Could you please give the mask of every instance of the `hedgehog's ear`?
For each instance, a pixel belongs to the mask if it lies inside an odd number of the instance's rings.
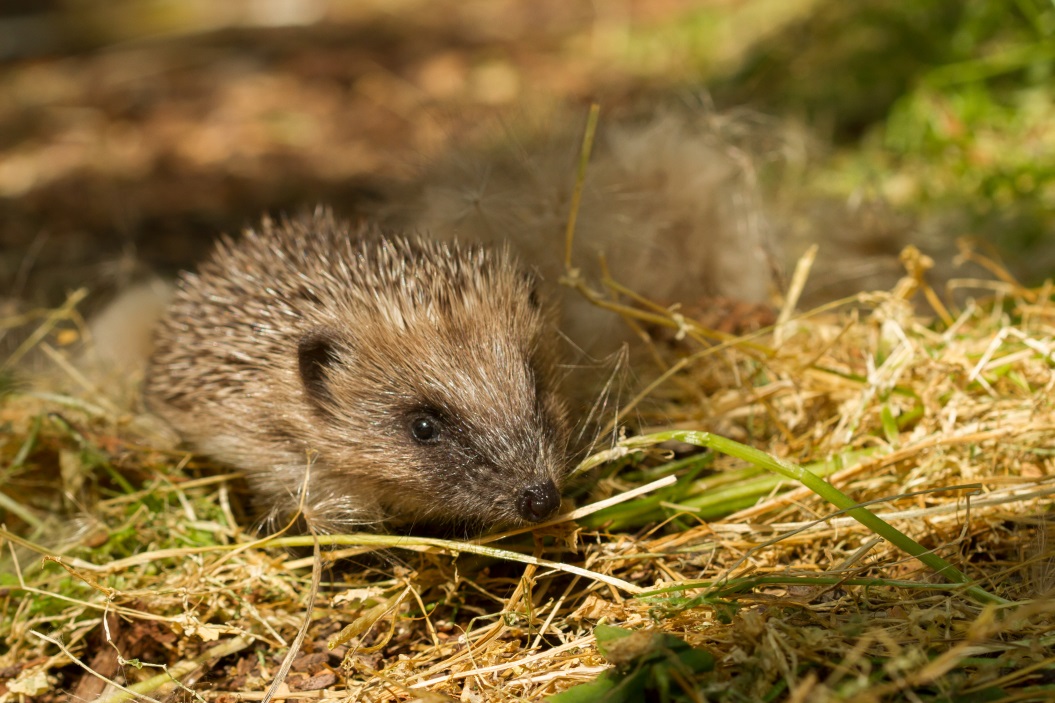
[[[521,276],[528,288],[528,299],[529,303],[536,311],[542,308],[539,291],[541,281],[537,272],[530,270],[522,270]]]
[[[319,410],[329,412],[333,399],[329,383],[330,370],[340,361],[337,349],[337,337],[330,329],[320,328],[309,332],[300,339],[297,349],[299,372],[307,398]]]

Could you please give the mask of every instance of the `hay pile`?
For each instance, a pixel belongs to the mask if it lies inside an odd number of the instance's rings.
[[[655,346],[656,362],[670,369],[635,412],[638,423],[717,433],[638,435],[604,454],[597,478],[579,489],[577,520],[465,543],[372,534],[320,538],[320,560],[312,537],[281,535],[261,540],[240,508],[240,479],[193,457],[140,445],[134,422],[96,396],[45,394],[6,387],[0,410],[0,547],[0,701],[107,700],[260,701],[276,679],[273,700],[537,700],[572,688],[566,700],[598,700],[596,689],[572,689],[618,664],[608,680],[633,694],[681,701],[998,701],[1051,700],[1055,695],[1055,541],[1044,517],[1055,489],[1055,405],[1055,305],[1051,289],[1024,290],[1004,275],[966,283],[973,298],[960,308],[944,308],[925,284],[918,256],[900,287],[801,315],[781,314],[775,327],[722,342],[678,313],[640,307],[622,312],[675,328],[680,341]],[[80,326],[74,307],[31,317],[41,332],[29,341],[56,361]],[[751,453],[723,436],[757,449],[784,475],[804,466],[850,498],[849,506],[744,460]],[[598,624],[672,635],[619,637]],[[901,533],[895,547],[887,530],[854,505],[863,506]],[[689,453],[686,442],[706,444],[728,452]]]

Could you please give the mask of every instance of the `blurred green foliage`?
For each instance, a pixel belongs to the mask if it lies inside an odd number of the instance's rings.
[[[747,103],[777,114],[796,115],[813,130],[830,136],[836,148],[833,157],[812,172],[812,185],[839,198],[862,192],[875,193],[899,208],[930,213],[957,213],[963,234],[977,235],[1009,256],[1026,256],[1052,241],[1055,224],[1055,104],[1052,79],[1055,74],[1055,4],[1048,0],[945,0],[911,4],[895,0],[865,0],[856,3],[826,2],[754,48],[737,69],[717,82],[715,93],[720,105]],[[1041,257],[1032,272],[1038,279],[1050,274],[1044,266],[1048,255]]]
[[[1055,4],[1038,0],[1019,0],[1015,3],[967,3],[968,10],[952,32],[952,42],[965,58],[933,68],[922,75],[914,88],[896,101],[884,123],[866,143],[866,153],[889,152],[891,169],[903,174],[903,188],[920,204],[953,204],[967,208],[1000,247],[1019,252],[1041,244],[1050,234],[1055,221],[1055,114],[1052,77],[1055,72]]]

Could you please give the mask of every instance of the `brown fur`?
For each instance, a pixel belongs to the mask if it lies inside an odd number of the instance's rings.
[[[602,118],[585,178],[576,222],[574,264],[595,289],[603,290],[599,255],[603,255],[607,271],[624,287],[662,304],[694,304],[703,296],[721,296],[752,303],[768,303],[775,288],[771,228],[759,201],[753,155],[736,144],[742,140],[761,150],[760,127],[743,128],[752,138],[731,136],[735,122],[701,110],[699,114],[662,109],[641,119]],[[455,237],[486,243],[507,243],[552,286],[564,275],[564,233],[578,176],[582,136],[580,120],[560,111],[551,121],[518,123],[488,148],[461,146],[430,166],[413,185],[390,199],[390,210],[379,215],[399,227],[421,228],[440,238]],[[563,296],[561,314],[562,331],[587,357],[604,358],[616,351],[631,335],[619,316],[601,314],[584,296]]]
[[[546,308],[538,302],[534,281],[505,250],[385,234],[370,226],[350,226],[325,213],[275,224],[268,220],[238,241],[225,238],[196,274],[184,274],[168,312],[158,329],[145,387],[148,404],[200,451],[246,470],[257,496],[279,514],[291,514],[305,488],[305,516],[315,529],[335,530],[376,523],[454,523],[479,528],[524,521],[514,503],[527,487],[551,480],[559,489],[567,472],[568,419],[555,388],[554,327]],[[422,444],[409,426],[424,414],[440,426],[440,438]]]

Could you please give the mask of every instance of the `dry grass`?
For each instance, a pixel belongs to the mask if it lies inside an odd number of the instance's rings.
[[[675,314],[622,311],[679,326],[685,340],[657,347],[656,358],[674,370],[651,391],[652,409],[680,428],[711,430],[813,471],[970,580],[970,589],[933,570],[860,523],[861,510],[844,510],[787,479],[723,453],[674,460],[639,437],[628,441],[578,501],[583,505],[658,481],[647,493],[533,532],[462,543],[369,534],[320,538],[322,559],[312,557],[313,537],[281,536],[260,540],[238,508],[239,479],[186,456],[141,445],[133,415],[114,413],[99,399],[9,390],[0,407],[0,477],[6,523],[0,535],[0,701],[74,698],[236,700],[262,700],[300,633],[304,639],[273,699],[426,700],[535,700],[597,677],[608,665],[595,646],[593,626],[603,623],[670,632],[716,656],[715,670],[698,674],[685,700],[1046,701],[1052,693],[1055,566],[1046,515],[1055,486],[1050,458],[1055,447],[1055,310],[1050,289],[1024,290],[1005,277],[976,283],[978,297],[965,307],[920,315],[911,303],[936,298],[917,274],[891,292],[864,295],[824,311],[783,316],[775,329],[706,346],[694,342],[712,335]],[[73,337],[79,320],[71,307],[58,314],[40,312],[37,345],[54,344]]]

